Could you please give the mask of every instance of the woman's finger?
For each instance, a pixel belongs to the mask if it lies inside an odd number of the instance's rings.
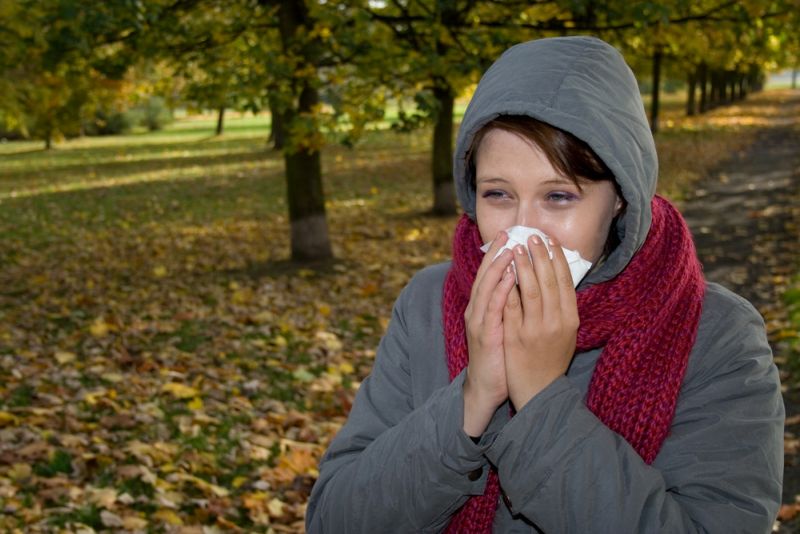
[[[489,249],[486,253],[478,269],[472,288],[470,301],[475,298],[477,289],[481,284],[487,270],[501,258],[494,259],[500,249],[508,240],[508,234],[502,230],[492,242]],[[500,276],[502,276],[502,269],[501,272]]]
[[[501,281],[506,269],[510,269],[511,260],[513,255],[509,250],[504,250],[497,259],[488,266],[479,283],[477,280],[473,286],[473,297],[470,302],[475,314],[476,312],[481,317],[477,320],[483,321],[486,315],[489,303],[493,296],[498,290],[498,285]]]
[[[516,294],[514,271],[509,263],[504,271],[500,281],[491,295],[490,300],[486,309],[485,322],[486,326],[490,328],[495,328],[500,327],[503,321],[503,316],[504,308],[511,293]]]
[[[553,266],[559,291],[561,307],[563,311],[573,311],[577,319],[577,298],[573,280],[569,265],[562,248],[558,240],[551,237],[549,242],[553,253]]]
[[[526,321],[529,320],[538,321],[542,315],[542,292],[535,272],[527,251],[522,245],[514,247],[514,260],[519,288],[520,302],[521,310]]]
[[[542,313],[545,321],[557,317],[560,312],[560,294],[556,271],[554,268],[554,260],[551,261],[547,246],[540,237],[534,234],[528,239],[528,246],[531,253],[533,269],[538,281]]]

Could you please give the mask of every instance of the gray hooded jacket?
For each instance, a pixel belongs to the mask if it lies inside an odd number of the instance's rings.
[[[389,327],[379,346],[373,371],[361,386],[348,420],[326,451],[308,507],[307,530],[314,533],[440,532],[469,496],[482,494],[490,464],[497,468],[503,493],[494,522],[494,532],[597,533],[769,533],[781,500],[784,412],[778,377],[760,315],[748,302],[714,283],[707,286],[697,339],[690,357],[670,434],[652,465],[646,465],[630,445],[596,418],[583,402],[600,349],[576,354],[566,375],[553,382],[510,419],[507,406],[501,406],[477,444],[463,432],[463,371],[452,383],[448,380],[441,312],[442,287],[449,263],[427,267],[412,279],[397,300]],[[634,77],[617,50],[596,38],[568,37],[527,42],[508,49],[482,77],[460,127],[455,158],[455,178],[462,207],[474,217],[475,196],[466,173],[465,154],[476,131],[500,114],[528,115],[565,130],[587,142],[613,172],[628,206],[616,227],[622,241],[605,262],[585,278],[578,289],[610,279],[622,271],[644,241],[651,222],[650,204],[657,178],[657,157]]]

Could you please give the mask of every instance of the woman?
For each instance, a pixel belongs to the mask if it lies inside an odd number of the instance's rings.
[[[455,180],[465,214],[455,232],[453,261],[418,272],[399,297],[371,375],[363,382],[348,420],[325,454],[307,512],[308,532],[681,532],[769,532],[781,499],[783,407],[778,378],[760,316],[749,303],[721,287],[704,281],[690,236],[680,214],[664,199],[654,196],[658,162],[635,79],[618,51],[596,38],[570,37],[527,42],[511,48],[485,73],[466,112],[457,141]],[[497,256],[509,237],[503,230],[516,225],[538,228],[552,240],[530,239],[526,250],[515,247]],[[576,251],[594,265],[575,291],[562,247]],[[478,247],[492,242],[485,256]]]

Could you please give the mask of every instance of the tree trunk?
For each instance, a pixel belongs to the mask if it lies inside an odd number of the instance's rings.
[[[712,109],[718,105],[720,100],[719,95],[719,72],[715,69],[713,69],[710,74],[710,88],[709,109]]]
[[[456,213],[456,204],[452,162],[453,158],[453,121],[454,93],[446,82],[439,80],[433,90],[437,105],[433,135],[432,162],[433,186],[434,199],[432,212],[436,215],[452,215]]]
[[[703,61],[698,68],[698,80],[700,87],[700,94],[699,111],[701,114],[706,112],[708,108],[707,93],[707,66]]]
[[[215,135],[218,136],[222,135],[224,126],[224,121],[225,107],[221,105],[218,110],[218,115],[216,128]]]
[[[52,123],[49,116],[48,119],[44,126],[43,130],[45,146],[45,150],[49,150],[52,148],[54,131],[53,122]]]
[[[275,97],[271,96],[269,98],[269,104],[271,119],[270,134],[268,139],[268,143],[271,143],[274,150],[282,150],[285,145],[285,130],[284,126],[285,121],[281,110]]]
[[[735,72],[731,71],[726,71],[727,103],[733,103],[736,99],[736,82],[735,84],[736,77]]]
[[[650,120],[651,132],[655,134],[658,132],[659,127],[658,120],[659,122],[660,94],[660,79],[661,71],[662,51],[660,47],[657,47],[654,52],[653,56],[652,75],[652,94]]]
[[[796,90],[797,86],[798,70],[800,70],[800,69],[796,68],[795,67],[792,71],[792,77],[791,88]]]
[[[321,166],[321,159],[319,150],[301,143],[299,147],[292,147],[284,152],[291,237],[291,259],[297,261],[306,261],[332,258],[332,252],[327,225]],[[317,89],[307,86],[301,92],[299,109],[299,113],[309,113],[318,100]]]
[[[689,70],[687,82],[687,105],[686,112],[687,116],[693,116],[696,112],[696,100],[697,72],[697,68],[694,67]]]
[[[292,139],[284,151],[291,238],[291,258],[295,261],[308,261],[328,259],[333,256],[329,238],[322,181],[321,161],[319,149],[314,143],[320,126],[315,125],[303,138]],[[295,57],[299,71],[316,73],[317,66],[316,62],[319,56],[318,44],[303,37],[296,43],[297,35],[306,36],[315,26],[304,0],[282,0],[279,5],[280,32],[284,51],[291,50]],[[318,91],[307,76],[292,81],[298,98],[282,115],[281,131],[296,120],[313,120],[314,109],[319,101]]]

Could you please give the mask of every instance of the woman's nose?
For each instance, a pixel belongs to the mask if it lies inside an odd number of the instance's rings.
[[[524,205],[520,205],[517,211],[516,220],[515,225],[521,226],[532,227],[538,228],[537,223],[537,217],[534,209],[530,206]]]

